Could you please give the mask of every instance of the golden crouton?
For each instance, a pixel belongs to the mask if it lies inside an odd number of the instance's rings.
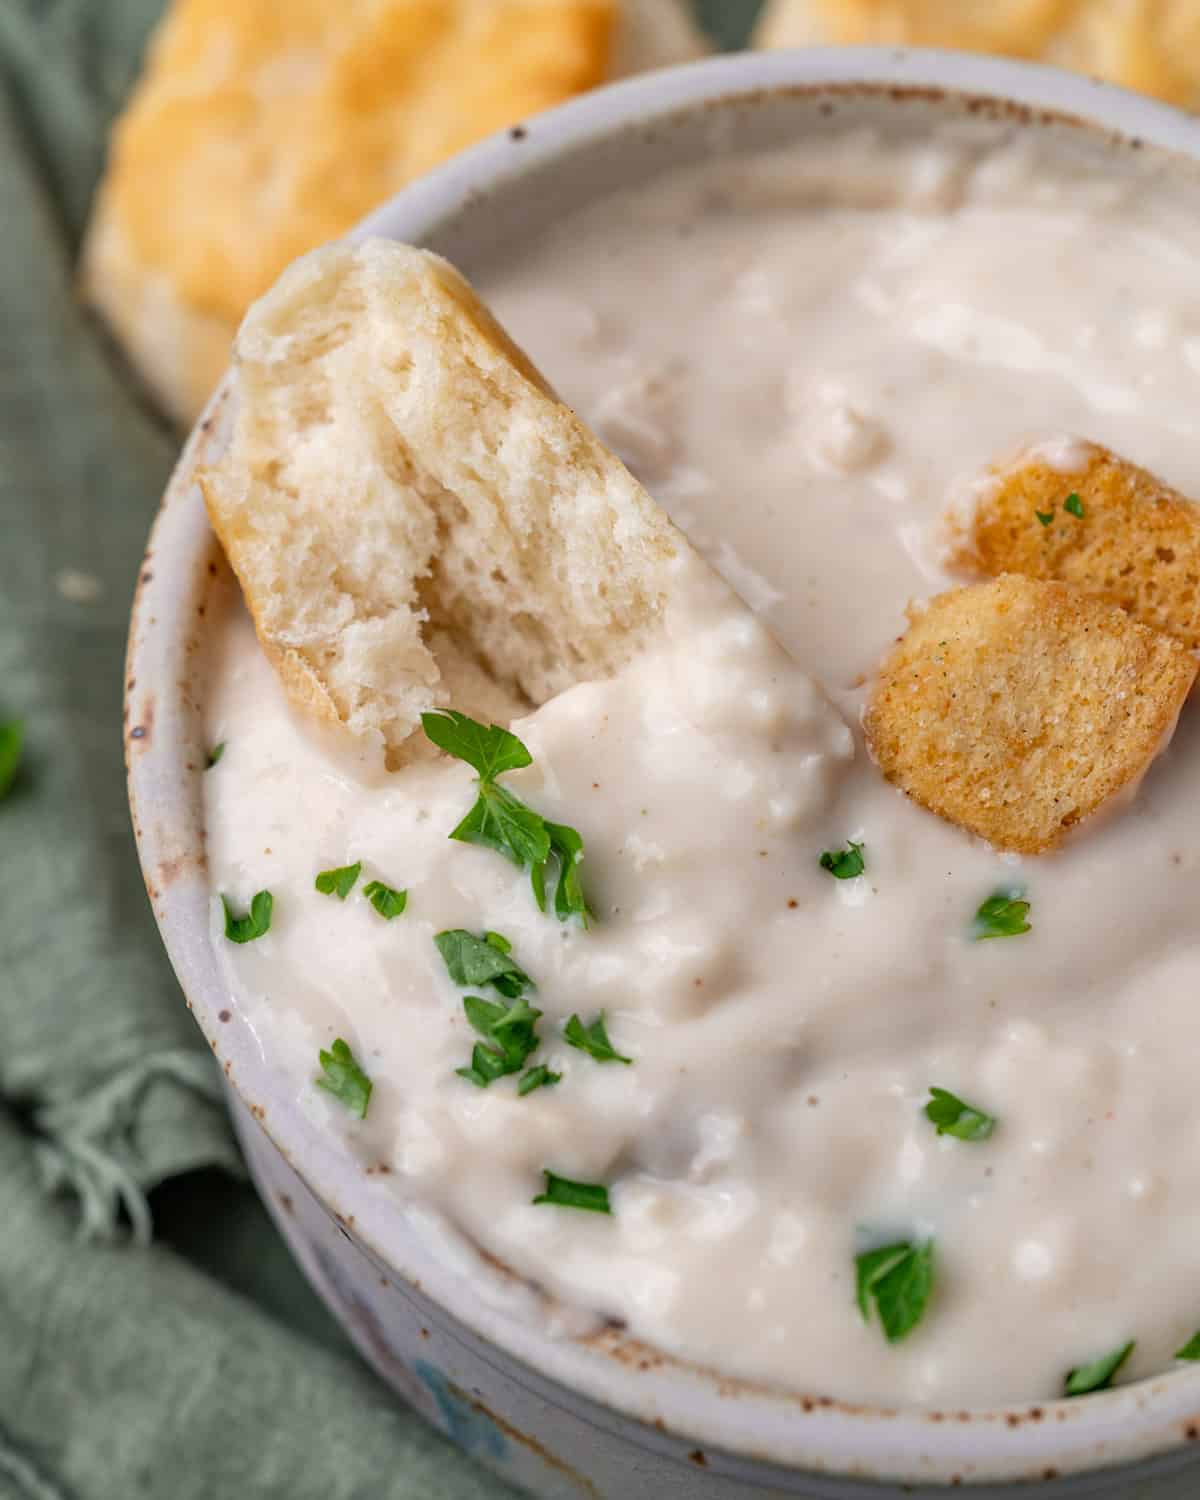
[[[1166,742],[1196,674],[1198,665],[1180,642],[1135,622],[1118,606],[1064,584],[1004,575],[995,580],[947,592],[911,614],[910,628],[884,662],[864,717],[869,746],[883,773],[922,805],[1004,850],[1033,854],[1052,849],[1067,831],[1137,780]]]
[[[1159,479],[1103,447],[1076,442],[1051,455],[1053,463],[1036,447],[1010,467],[1000,470],[977,504],[966,531],[959,530],[952,543],[951,567],[992,576],[1007,572],[1070,583],[1120,604],[1140,622],[1179,637],[1190,649],[1200,648],[1200,507],[1169,488]]]

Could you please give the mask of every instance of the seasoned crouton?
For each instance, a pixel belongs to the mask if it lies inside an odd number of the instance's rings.
[[[952,522],[951,566],[992,577],[1004,572],[1068,582],[1120,604],[1142,623],[1176,636],[1192,649],[1200,648],[1200,508],[1152,475],[1102,446],[1078,442],[1028,450],[1013,465],[997,471],[993,482],[985,487],[967,524]]]
[[[1134,622],[1122,608],[1071,586],[1004,574],[996,580],[946,592],[911,614],[911,626],[884,662],[864,717],[869,746],[884,774],[922,805],[1004,850],[1033,854],[1052,849],[1067,831],[1137,781],[1166,742],[1197,672],[1196,662],[1179,641]]]

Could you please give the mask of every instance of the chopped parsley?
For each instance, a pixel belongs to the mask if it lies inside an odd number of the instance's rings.
[[[211,748],[207,756],[206,769],[211,769],[219,763],[226,749],[226,742],[222,741]]]
[[[470,1065],[456,1070],[457,1075],[483,1089],[503,1077],[520,1073],[540,1044],[535,1028],[542,1012],[530,1006],[524,998],[518,998],[509,1006],[477,996],[468,996],[463,1000],[467,1020],[484,1041],[475,1045]]]
[[[342,1103],[350,1113],[361,1119],[365,1118],[373,1087],[372,1082],[359,1065],[347,1043],[341,1039],[333,1041],[330,1051],[320,1050],[319,1060],[324,1076],[316,1080],[317,1086],[330,1093]]]
[[[1054,515],[1053,507],[1049,512],[1044,513],[1035,509],[1035,515],[1039,523],[1044,527],[1049,526],[1053,519]]]
[[[544,1063],[529,1070],[521,1077],[517,1089],[518,1096],[522,1097],[541,1087],[550,1087],[560,1082],[562,1075],[551,1071]]]
[[[1197,1332],[1181,1349],[1176,1352],[1174,1359],[1191,1362],[1200,1362],[1200,1332]]]
[[[564,1040],[571,1046],[587,1053],[598,1062],[618,1062],[630,1065],[633,1060],[616,1052],[607,1035],[604,1014],[602,1011],[591,1025],[585,1026],[578,1014],[572,1014],[563,1031]]]
[[[839,880],[851,879],[863,875],[865,868],[865,861],[863,855],[864,844],[850,841],[845,849],[837,851],[825,851],[819,858],[820,867]]]
[[[1063,503],[1064,510],[1077,518],[1082,519],[1085,513],[1082,500],[1078,492],[1072,492]]]
[[[225,934],[228,940],[238,944],[244,944],[259,939],[270,930],[273,910],[273,897],[270,891],[263,890],[257,893],[252,899],[248,913],[239,917],[234,914],[226,897],[222,894],[221,899],[225,917]]]
[[[1064,1389],[1065,1396],[1069,1398],[1082,1396],[1108,1389],[1116,1376],[1136,1348],[1135,1340],[1130,1342],[1093,1362],[1070,1371],[1066,1378]]]
[[[612,1211],[610,1205],[608,1187],[601,1185],[579,1183],[559,1176],[545,1168],[545,1190],[531,1201],[536,1205],[547,1204],[609,1215]]]
[[[1020,892],[997,893],[983,902],[976,912],[972,936],[975,941],[1021,935],[1032,930],[1028,918],[1030,902],[1023,899]]]
[[[408,894],[406,890],[392,888],[380,881],[376,880],[370,882],[364,887],[363,894],[371,903],[380,916],[389,921],[401,915],[406,909]]]
[[[490,984],[508,999],[515,999],[527,990],[537,987],[511,957],[512,944],[499,933],[487,932],[478,938],[462,928],[440,932],[433,938],[453,982],[465,988]]]
[[[0,724],[0,799],[4,798],[10,790],[16,778],[22,755],[24,740],[24,723],[19,719]]]
[[[507,771],[524,768],[532,764],[532,757],[522,742],[509,731],[495,725],[487,727],[454,710],[440,710],[422,714],[423,731],[434,745],[475,769],[482,782],[494,781],[496,777]]]
[[[921,1320],[933,1289],[933,1241],[919,1245],[901,1242],[856,1256],[857,1303],[864,1320],[869,1322],[873,1301],[887,1341],[893,1344],[907,1337]]]
[[[479,776],[477,802],[449,836],[453,839],[490,848],[530,874],[532,889],[540,911],[547,911],[547,875],[555,880],[554,911],[561,921],[577,916],[585,927],[591,916],[582,888],[579,869],[583,856],[583,841],[576,829],[548,821],[497,782],[498,775],[533,764],[529,751],[515,735],[497,725],[487,727],[454,710],[423,713],[422,722],[426,736],[440,749],[472,766]]]
[[[361,861],[351,865],[327,870],[318,874],[315,880],[315,889],[320,893],[327,895],[336,895],[339,900],[345,901],[358,879],[362,869]]]
[[[925,1107],[925,1115],[937,1128],[938,1136],[948,1134],[965,1141],[984,1141],[992,1135],[996,1124],[995,1118],[967,1104],[948,1091],[931,1086],[930,1091],[931,1098]]]

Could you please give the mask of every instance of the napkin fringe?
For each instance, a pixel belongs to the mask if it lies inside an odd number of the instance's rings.
[[[149,1092],[165,1080],[188,1094],[213,1103],[224,1115],[220,1081],[207,1055],[184,1049],[172,1049],[132,1059],[98,1084],[70,1100],[41,1108],[33,1119],[40,1136],[36,1152],[42,1183],[48,1192],[68,1192],[78,1199],[80,1210],[79,1236],[86,1241],[112,1242],[129,1236],[142,1246],[152,1240],[153,1226],[147,1193],[166,1178],[184,1170],[207,1165],[243,1172],[238,1152],[223,1130],[220,1142],[203,1132],[203,1140],[182,1147],[177,1140],[166,1147],[167,1160],[145,1115]]]
[[[15,1500],[68,1500],[66,1492],[50,1481],[22,1454],[14,1447],[2,1428],[0,1428],[0,1486],[7,1495],[11,1486]]]

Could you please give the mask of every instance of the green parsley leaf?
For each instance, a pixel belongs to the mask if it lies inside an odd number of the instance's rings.
[[[330,1051],[320,1050],[319,1061],[325,1076],[316,1080],[317,1086],[333,1095],[357,1118],[365,1119],[373,1087],[372,1082],[361,1068],[345,1040],[334,1040]]]
[[[219,763],[226,749],[226,742],[220,742],[211,748],[207,756],[207,760],[206,769],[211,769]]]
[[[540,911],[546,912],[546,873],[556,874],[555,913],[563,921],[576,915],[586,927],[591,916],[582,889],[578,867],[583,859],[583,841],[576,829],[551,823],[496,782],[498,775],[533,764],[529,751],[517,737],[496,725],[487,727],[455,711],[438,711],[421,716],[426,736],[441,749],[471,765],[479,774],[479,794],[473,807],[449,836],[453,839],[490,848],[530,874],[533,892]]]
[[[422,723],[425,734],[438,748],[472,766],[484,782],[492,781],[504,772],[529,766],[533,759],[522,742],[507,730],[495,725],[487,727],[463,714],[450,710],[422,713]]]
[[[1000,892],[983,902],[976,913],[972,936],[975,941],[1021,935],[1031,930],[1031,925],[1027,920],[1031,903],[1021,898],[1020,892]]]
[[[1066,1377],[1064,1395],[1069,1398],[1082,1396],[1108,1389],[1116,1376],[1134,1351],[1137,1342],[1131,1341],[1120,1348],[1087,1365],[1072,1370]]]
[[[1200,1362],[1200,1332],[1197,1332],[1173,1357],[1178,1360],[1192,1362]]]
[[[607,1036],[604,1012],[601,1012],[594,1022],[585,1027],[578,1014],[572,1014],[563,1031],[564,1040],[571,1046],[587,1053],[598,1062],[618,1062],[630,1065],[633,1060],[616,1052]]]
[[[499,934],[487,933],[480,939],[464,929],[452,929],[436,934],[434,940],[453,982],[463,987],[474,987],[490,984],[507,998],[515,999],[527,989],[537,988],[533,982],[510,957],[511,944]]]
[[[849,841],[847,849],[838,851],[827,851],[821,854],[819,861],[820,867],[833,875],[836,879],[843,880],[859,877],[864,873],[865,865],[863,854],[864,844]]]
[[[259,891],[253,898],[248,913],[240,917],[235,916],[226,897],[222,895],[221,899],[225,916],[225,934],[228,940],[238,944],[243,944],[259,939],[268,932],[271,925],[273,909],[273,897],[270,891]]]
[[[560,1082],[562,1075],[551,1071],[546,1065],[542,1064],[531,1069],[523,1075],[519,1082],[517,1089],[518,1096],[523,1097],[538,1088],[552,1086]]]
[[[0,799],[4,798],[10,790],[15,780],[21,759],[24,741],[24,723],[20,720],[15,720],[0,724]]]
[[[1085,513],[1083,503],[1079,494],[1073,491],[1066,499],[1063,503],[1064,510],[1078,518],[1083,519]]]
[[[531,873],[535,898],[540,910],[546,911],[545,878],[547,869],[557,862],[558,878],[555,896],[555,912],[560,921],[568,920],[572,916],[579,916],[585,929],[593,917],[584,897],[579,874],[579,866],[583,857],[583,841],[577,830],[565,825],[559,825],[546,821],[545,826],[551,842],[551,860],[534,866]]]
[[[605,1185],[584,1184],[558,1176],[549,1170],[544,1169],[545,1191],[532,1200],[535,1205],[546,1204],[611,1215],[608,1189]]]
[[[516,866],[522,869],[544,864],[552,851],[550,837],[544,819],[506,789],[490,782],[481,782],[478,798],[471,810],[450,835],[451,839],[486,847],[500,853]]]
[[[477,996],[469,996],[464,998],[464,1010],[471,1025],[486,1041],[475,1045],[470,1066],[455,1071],[480,1087],[487,1087],[499,1078],[520,1072],[539,1045],[535,1027],[543,1012],[530,1006],[524,998],[518,998],[509,1007]]]
[[[886,1339],[893,1344],[907,1337],[920,1321],[933,1290],[933,1241],[920,1245],[902,1242],[859,1255],[856,1259],[857,1304],[865,1320],[870,1319],[870,1302],[874,1301]]]
[[[401,915],[406,909],[408,895],[407,890],[394,889],[379,881],[370,881],[364,888],[363,894],[369,900],[381,917],[389,921]]]
[[[908,1258],[912,1252],[912,1246],[907,1241],[864,1253],[856,1256],[856,1301],[864,1321],[870,1321],[870,1298],[871,1290],[876,1281],[885,1276]]]
[[[455,1069],[457,1076],[464,1078],[480,1088],[486,1088],[499,1079],[512,1073],[514,1069],[506,1065],[502,1055],[483,1045],[478,1043],[473,1047],[471,1065]]]
[[[1044,513],[1035,509],[1035,515],[1039,523],[1044,527],[1049,526],[1053,519],[1054,515],[1053,507],[1050,512]]]
[[[931,1098],[925,1107],[925,1115],[937,1128],[938,1136],[948,1134],[965,1141],[984,1141],[992,1135],[996,1124],[995,1118],[967,1104],[948,1091],[931,1086],[930,1091]]]
[[[361,861],[351,865],[332,869],[319,873],[315,880],[315,888],[319,893],[337,896],[339,900],[344,901],[358,880],[362,868]]]

